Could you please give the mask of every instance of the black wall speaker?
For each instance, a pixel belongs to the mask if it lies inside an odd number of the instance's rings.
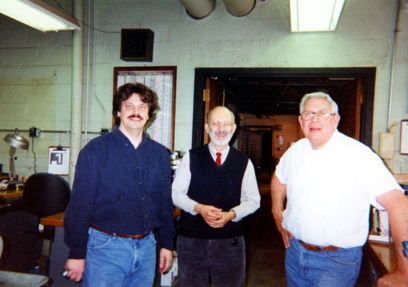
[[[154,32],[149,29],[121,29],[121,53],[120,58],[125,61],[141,61],[152,62],[153,58],[153,50],[154,36]]]

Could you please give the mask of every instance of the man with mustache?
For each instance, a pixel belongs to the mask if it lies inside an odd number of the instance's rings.
[[[272,211],[277,227],[281,234],[286,250],[285,267],[288,287],[319,286],[351,287],[355,285],[359,275],[362,258],[362,248],[368,237],[370,204],[380,209],[384,209],[388,212],[392,236],[395,244],[398,267],[396,271],[381,278],[376,286],[408,286],[408,263],[402,252],[402,241],[408,240],[408,201],[405,197],[400,186],[379,157],[367,146],[341,133],[337,129],[340,118],[337,105],[328,94],[321,92],[305,94],[300,103],[300,115],[298,119],[305,138],[300,140],[290,147],[281,158],[271,182]]]
[[[175,232],[173,220],[173,207],[171,197],[171,169],[169,155],[165,147],[148,138],[142,129],[158,108],[157,96],[151,89],[139,83],[129,84],[119,87],[113,98],[113,114],[117,124],[111,133],[93,139],[81,150],[77,162],[72,196],[65,213],[64,222],[65,242],[69,249],[69,258],[66,263],[67,276],[75,281],[83,280],[83,286],[134,286],[151,287],[154,281],[156,265],[156,235],[159,248],[159,268],[162,273],[170,266],[172,260],[173,240]]]
[[[179,233],[177,244],[179,271],[180,287],[208,287],[211,281],[213,287],[243,287],[245,283],[245,245],[243,236],[244,228],[244,217],[256,211],[260,205],[260,197],[253,165],[247,156],[228,145],[236,128],[234,114],[225,107],[216,107],[208,113],[205,128],[211,139],[210,144],[190,150],[183,158],[172,186],[172,193],[173,203],[182,210],[178,223]]]

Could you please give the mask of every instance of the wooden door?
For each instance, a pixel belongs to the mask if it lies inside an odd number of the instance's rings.
[[[209,111],[217,106],[224,106],[225,102],[225,89],[216,81],[209,77],[206,77],[206,87],[203,93],[203,99],[204,103],[203,108],[204,108],[203,117],[204,117],[202,122],[203,126],[207,121],[207,115]],[[209,143],[209,135],[204,128],[203,140],[203,144]]]

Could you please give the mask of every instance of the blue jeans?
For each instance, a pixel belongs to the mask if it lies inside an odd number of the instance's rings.
[[[210,286],[210,277],[213,287],[243,287],[245,284],[245,244],[243,236],[238,237],[234,239],[198,239],[179,236],[177,242],[178,260],[180,287],[206,287]]]
[[[152,287],[154,281],[156,260],[156,239],[153,233],[143,239],[137,240],[118,237],[115,235],[109,235],[90,228],[88,241],[84,275],[83,276],[83,286],[97,287],[110,286],[108,287],[125,286]]]
[[[354,286],[358,278],[360,270],[362,258],[362,247],[358,247],[331,251],[310,251],[304,248],[295,238],[290,241],[290,246],[286,251],[285,267],[286,271],[287,281],[289,287],[306,287],[310,286],[317,287],[349,287]]]

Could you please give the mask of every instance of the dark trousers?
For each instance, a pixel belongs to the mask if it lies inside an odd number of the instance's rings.
[[[198,239],[179,236],[177,243],[180,287],[208,287],[211,281],[213,287],[245,287],[245,244],[243,236],[229,239]]]

